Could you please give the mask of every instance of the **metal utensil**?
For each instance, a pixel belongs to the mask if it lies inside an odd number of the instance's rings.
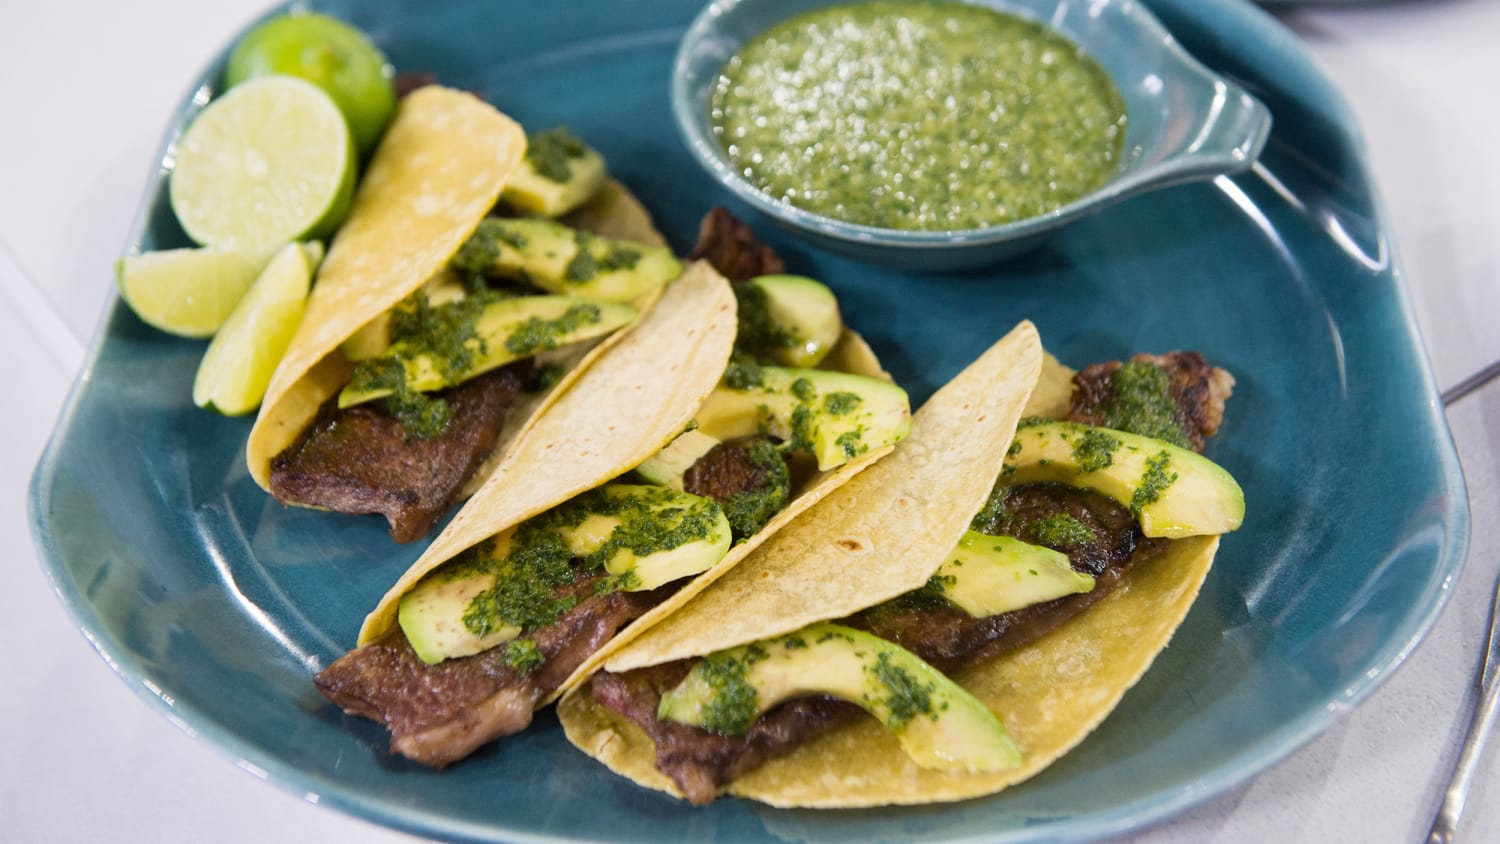
[[[1448,844],[1452,841],[1461,816],[1474,775],[1483,757],[1484,750],[1500,710],[1500,683],[1496,680],[1500,671],[1500,581],[1497,581],[1495,597],[1491,612],[1490,629],[1482,670],[1474,686],[1476,702],[1472,719],[1442,803],[1435,817],[1427,839],[1428,844]]]

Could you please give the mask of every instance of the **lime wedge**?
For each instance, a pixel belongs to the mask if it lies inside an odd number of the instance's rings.
[[[305,80],[284,76],[266,76],[240,84],[209,104],[190,125],[179,142],[169,188],[172,208],[186,233],[200,244],[228,249],[269,251],[291,241],[321,238],[333,232],[347,212],[353,196],[356,162],[351,133],[338,107],[323,90]]]
[[[250,79],[275,74],[294,76],[311,82],[326,91],[344,113],[361,154],[367,154],[377,143],[395,109],[393,70],[381,52],[362,32],[346,23],[324,15],[296,11],[261,23],[236,44],[225,68],[225,87],[232,87]]]
[[[211,336],[224,322],[267,264],[266,253],[223,250],[208,248],[187,248],[154,252],[122,258],[116,265],[116,275],[122,298],[143,321],[161,330],[181,336],[199,338]]]
[[[322,245],[315,242],[308,244],[288,244],[276,254],[210,343],[196,374],[193,390],[193,401],[197,406],[229,415],[240,415],[254,410],[261,402],[272,374],[279,363],[302,319],[313,273],[322,256]]]

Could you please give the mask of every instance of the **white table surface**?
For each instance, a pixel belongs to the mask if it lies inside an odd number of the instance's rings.
[[[79,362],[76,339],[90,336],[110,294],[110,266],[121,250],[161,132],[189,81],[241,24],[259,11],[262,0],[147,0],[141,3],[61,0],[0,6],[0,88],[6,95],[0,117],[0,347],[13,363],[0,369],[7,448],[0,455],[0,531],[11,601],[0,620],[12,667],[0,707],[0,840],[20,842],[124,841],[185,842],[375,842],[416,840],[321,808],[260,782],[214,746],[195,740],[139,700],[111,672],[69,621],[35,561],[25,510],[25,486]],[[1500,154],[1500,102],[1493,90],[1500,73],[1500,4],[1483,0],[1412,0],[1408,2],[1278,7],[1277,15],[1300,36],[1350,102],[1367,135],[1370,162],[1385,202],[1438,382],[1447,389],[1500,355]],[[1357,710],[1343,713],[1324,734],[1254,780],[1137,836],[1140,842],[1415,841],[1423,838],[1469,716],[1467,690],[1476,667],[1500,554],[1500,382],[1449,407],[1448,415],[1468,479],[1474,523],[1470,556],[1441,620],[1398,672]],[[1500,752],[1491,753],[1477,781],[1461,832],[1464,841],[1500,841]]]

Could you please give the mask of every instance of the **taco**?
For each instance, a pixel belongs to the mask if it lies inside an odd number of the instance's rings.
[[[470,94],[428,85],[405,96],[360,185],[351,212],[329,248],[299,327],[269,386],[245,450],[250,474],[282,503],[386,516],[394,539],[405,543],[426,534],[457,498],[476,489],[506,450],[566,384],[606,351],[682,270],[643,209],[622,186],[608,180],[599,155],[560,129],[527,138],[518,124]],[[527,220],[493,217],[525,211]]]
[[[525,728],[538,708],[555,700],[607,653],[674,611],[812,505],[889,452],[911,427],[906,393],[891,384],[858,336],[824,319],[831,295],[810,279],[776,276],[730,283],[707,261],[694,261],[629,335],[579,377],[520,438],[493,473],[363,623],[357,648],[316,675],[317,688],[348,713],[379,721],[391,731],[391,751],[430,766],[450,765],[489,741]],[[780,366],[792,354],[799,360],[829,369]]]
[[[1036,347],[1021,352],[1019,336],[1036,336],[1024,324],[932,397],[916,414],[912,434],[894,454],[831,495],[671,617],[611,654],[558,704],[561,721],[572,743],[636,783],[703,804],[726,792],[777,806],[843,808],[956,800],[990,794],[1033,775],[1088,736],[1150,665],[1185,616],[1210,567],[1221,533],[1237,528],[1243,516],[1243,494],[1230,476],[1196,452],[1218,425],[1234,379],[1193,353],[1146,356],[1072,372]],[[928,453],[961,439],[986,459],[939,464]],[[975,427],[970,421],[1000,415],[1011,424],[998,430]]]

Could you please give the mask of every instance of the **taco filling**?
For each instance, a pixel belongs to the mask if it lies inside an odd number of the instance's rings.
[[[390,130],[377,149],[347,222],[330,248],[303,322],[269,390],[246,453],[255,480],[283,503],[386,516],[393,538],[404,543],[422,537],[545,405],[563,375],[584,368],[645,310],[682,269],[641,208],[607,177],[602,156],[561,128],[525,136],[514,122],[470,95],[429,85],[405,95]]]
[[[721,382],[686,410],[693,423],[645,461],[599,470],[604,481],[634,466],[633,475],[591,489],[473,543],[449,558],[419,561],[371,618],[361,647],[335,661],[314,679],[319,689],[348,713],[382,722],[391,732],[391,751],[436,768],[454,763],[491,740],[525,729],[535,710],[557,696],[637,620],[643,625],[681,604],[790,519],[889,450],[911,428],[906,393],[885,380],[877,364],[847,347],[864,345],[841,325],[831,292],[809,278],[756,276],[735,286],[756,285],[756,294],[733,288],[713,269],[700,261],[667,294],[718,284],[726,298],[741,303],[716,370]],[[570,412],[595,416],[611,401],[590,392],[621,387],[601,370],[586,374],[549,414],[547,424],[568,425]],[[487,494],[526,481],[497,476],[459,514],[494,510]],[[642,361],[655,378],[673,378],[671,365],[660,354]],[[745,309],[747,295],[783,305],[787,289],[795,306]],[[836,363],[855,372],[808,368]]]
[[[1098,364],[1075,374],[1065,421],[1023,420],[1004,472],[956,550],[924,587],[860,611],[838,621],[736,649],[616,673],[601,671],[579,692],[641,730],[654,746],[655,768],[694,804],[710,802],[727,784],[825,734],[875,713],[897,735],[914,719],[926,724],[967,693],[948,691],[942,680],[919,683],[891,681],[890,661],[907,652],[949,676],[1037,640],[1076,617],[1118,588],[1136,566],[1146,565],[1186,530],[1161,513],[1158,502],[1176,478],[1166,461],[1155,461],[1173,443],[1198,451],[1219,426],[1234,379],[1192,351]],[[858,633],[876,637],[860,641],[858,653],[879,658],[864,667],[867,684],[841,696],[791,696],[783,702],[756,700],[768,686],[751,687],[744,678],[763,664],[781,673],[816,641],[853,637]],[[1049,447],[1048,439],[1064,441],[1084,470],[1099,471],[1129,450],[1145,448],[1146,478],[1158,467],[1156,488],[1138,484],[1127,497],[1101,483],[1094,489],[1049,480],[1048,456],[1029,463],[1025,450]],[[1006,554],[1021,567],[985,582],[980,569],[996,551]],[[1020,765],[1006,738],[991,763]],[[1050,582],[1016,598],[1023,573]],[[996,736],[997,723],[963,735],[969,744],[979,735]],[[1142,512],[1154,518],[1152,539],[1142,531]],[[1061,571],[1045,571],[1054,559],[1061,560]]]

